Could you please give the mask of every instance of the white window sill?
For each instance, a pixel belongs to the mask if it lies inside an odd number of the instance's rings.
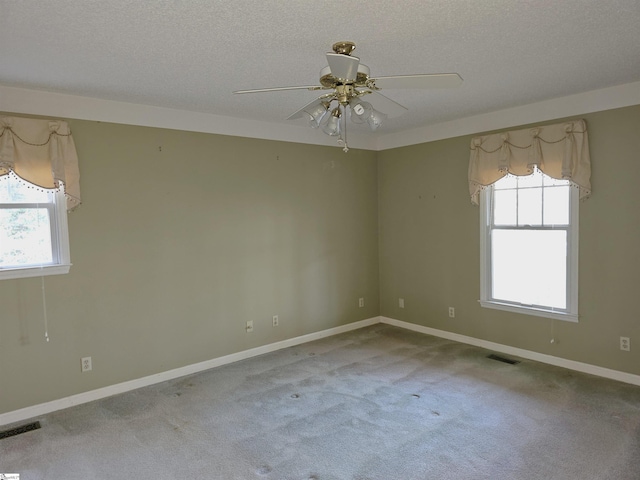
[[[495,301],[479,300],[482,307],[495,309],[517,313],[542,317],[578,323],[578,314],[561,312],[539,308],[503,303]]]
[[[0,280],[7,279],[11,279],[46,276],[51,275],[66,274],[70,271],[71,264],[64,264],[62,265],[55,265],[20,268],[14,268],[0,269]]]

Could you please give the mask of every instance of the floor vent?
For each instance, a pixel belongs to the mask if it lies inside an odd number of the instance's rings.
[[[16,436],[30,431],[36,430],[41,428],[40,422],[38,421],[31,423],[27,424],[4,431],[0,432],[0,439]]]
[[[487,358],[505,363],[512,365],[514,365],[520,363],[520,361],[514,360],[497,355],[493,354],[491,354],[487,356]]]

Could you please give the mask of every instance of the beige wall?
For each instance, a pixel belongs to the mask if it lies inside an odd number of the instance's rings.
[[[356,321],[381,315],[417,324],[640,375],[640,317],[634,304],[640,288],[640,106],[587,115],[593,170],[593,197],[580,204],[580,322],[575,324],[480,308],[479,303],[479,211],[467,198],[468,136],[375,153],[353,150],[346,155],[340,149],[84,121],[71,121],[80,159],[83,205],[69,216],[72,266],[71,274],[45,278],[51,343],[45,343],[40,278],[0,281],[0,413],[6,412]],[[80,374],[80,357],[93,356],[94,371]],[[632,337],[632,352],[620,352],[617,341],[621,335]],[[254,320],[255,332],[247,335],[244,330],[245,321]],[[270,327],[273,314],[280,315],[280,327]],[[366,308],[357,308],[357,297],[366,297]],[[449,319],[447,307],[456,307],[456,319]],[[405,298],[406,308],[398,309],[397,297]]]
[[[40,278],[0,281],[0,413],[56,399],[378,315],[377,168],[374,152],[351,150],[347,156],[339,148],[314,146],[83,121],[70,121],[80,159],[83,205],[69,216],[72,268],[69,274],[45,278],[51,342],[45,342]],[[80,374],[80,357],[93,357],[93,372]],[[246,320],[254,320],[254,332],[248,335],[244,329]],[[281,326],[272,328],[272,316],[278,314]],[[366,308],[358,308],[358,297],[366,297]]]
[[[467,173],[470,136],[456,138],[379,152],[379,191],[381,315],[421,325],[634,374],[640,374],[640,315],[637,305],[640,292],[640,136],[640,106],[626,108],[584,115],[588,125],[592,166],[592,196],[580,204],[579,276],[579,323],[571,323],[483,308],[479,304],[479,209],[471,204],[468,196]],[[619,351],[619,336],[631,336],[631,352]],[[448,317],[448,306],[456,307],[455,319]],[[398,308],[398,298],[405,298],[405,309]],[[549,343],[553,334],[557,343]]]

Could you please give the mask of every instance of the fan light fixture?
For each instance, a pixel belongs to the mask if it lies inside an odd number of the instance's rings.
[[[304,110],[310,117],[309,124],[312,128],[319,128],[322,121],[325,117],[328,112],[329,103],[325,102],[321,102],[314,106],[310,106]]]
[[[339,144],[343,145],[343,151],[348,152],[348,146],[346,140],[346,116],[343,112],[349,107],[351,121],[356,124],[368,124],[372,132],[376,131],[387,117],[387,115],[374,109],[370,103],[363,101],[358,97],[364,93],[352,90],[350,98],[346,101],[342,101],[338,100],[336,107],[330,108],[331,104],[336,103],[336,99],[333,99],[329,102],[321,102],[304,108],[303,111],[309,115],[309,125],[313,128],[318,128],[323,125],[322,131],[329,136],[338,136]],[[344,121],[340,121],[344,116]]]
[[[357,98],[350,100],[349,104],[351,108],[351,118],[352,122],[357,124],[361,124],[365,122],[372,116],[373,108],[370,103],[362,101]]]
[[[393,88],[398,89],[423,89],[456,87],[462,83],[462,78],[456,73],[434,74],[400,75],[371,78],[369,67],[360,63],[360,59],[352,55],[356,43],[348,41],[336,42],[332,47],[333,52],[326,53],[327,65],[320,72],[319,85],[310,85],[240,90],[233,92],[239,94],[306,89],[310,91],[331,90],[286,118],[290,120],[308,115],[309,125],[314,128],[321,128],[328,136],[338,136],[338,144],[342,145],[345,152],[349,150],[346,138],[346,120],[349,116],[352,122],[358,124],[366,124],[375,132],[387,118],[394,118],[408,111],[405,107],[379,93],[381,89]],[[371,104],[360,98],[368,94],[373,102],[386,113],[375,110]]]
[[[342,116],[339,105],[332,110],[330,115],[322,130],[326,134],[330,136],[339,136],[341,132],[340,129],[340,120]]]
[[[373,110],[372,114],[371,114],[367,120],[367,122],[372,131],[377,130],[387,117],[387,115],[383,113]]]

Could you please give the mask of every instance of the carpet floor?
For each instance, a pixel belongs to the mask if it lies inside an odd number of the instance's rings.
[[[381,324],[272,353],[42,416],[40,429],[0,440],[0,472],[21,474],[20,480],[58,479],[73,480],[128,478],[136,479],[393,480],[433,480],[640,479],[640,388],[523,359],[513,366],[487,357],[487,350]]]

